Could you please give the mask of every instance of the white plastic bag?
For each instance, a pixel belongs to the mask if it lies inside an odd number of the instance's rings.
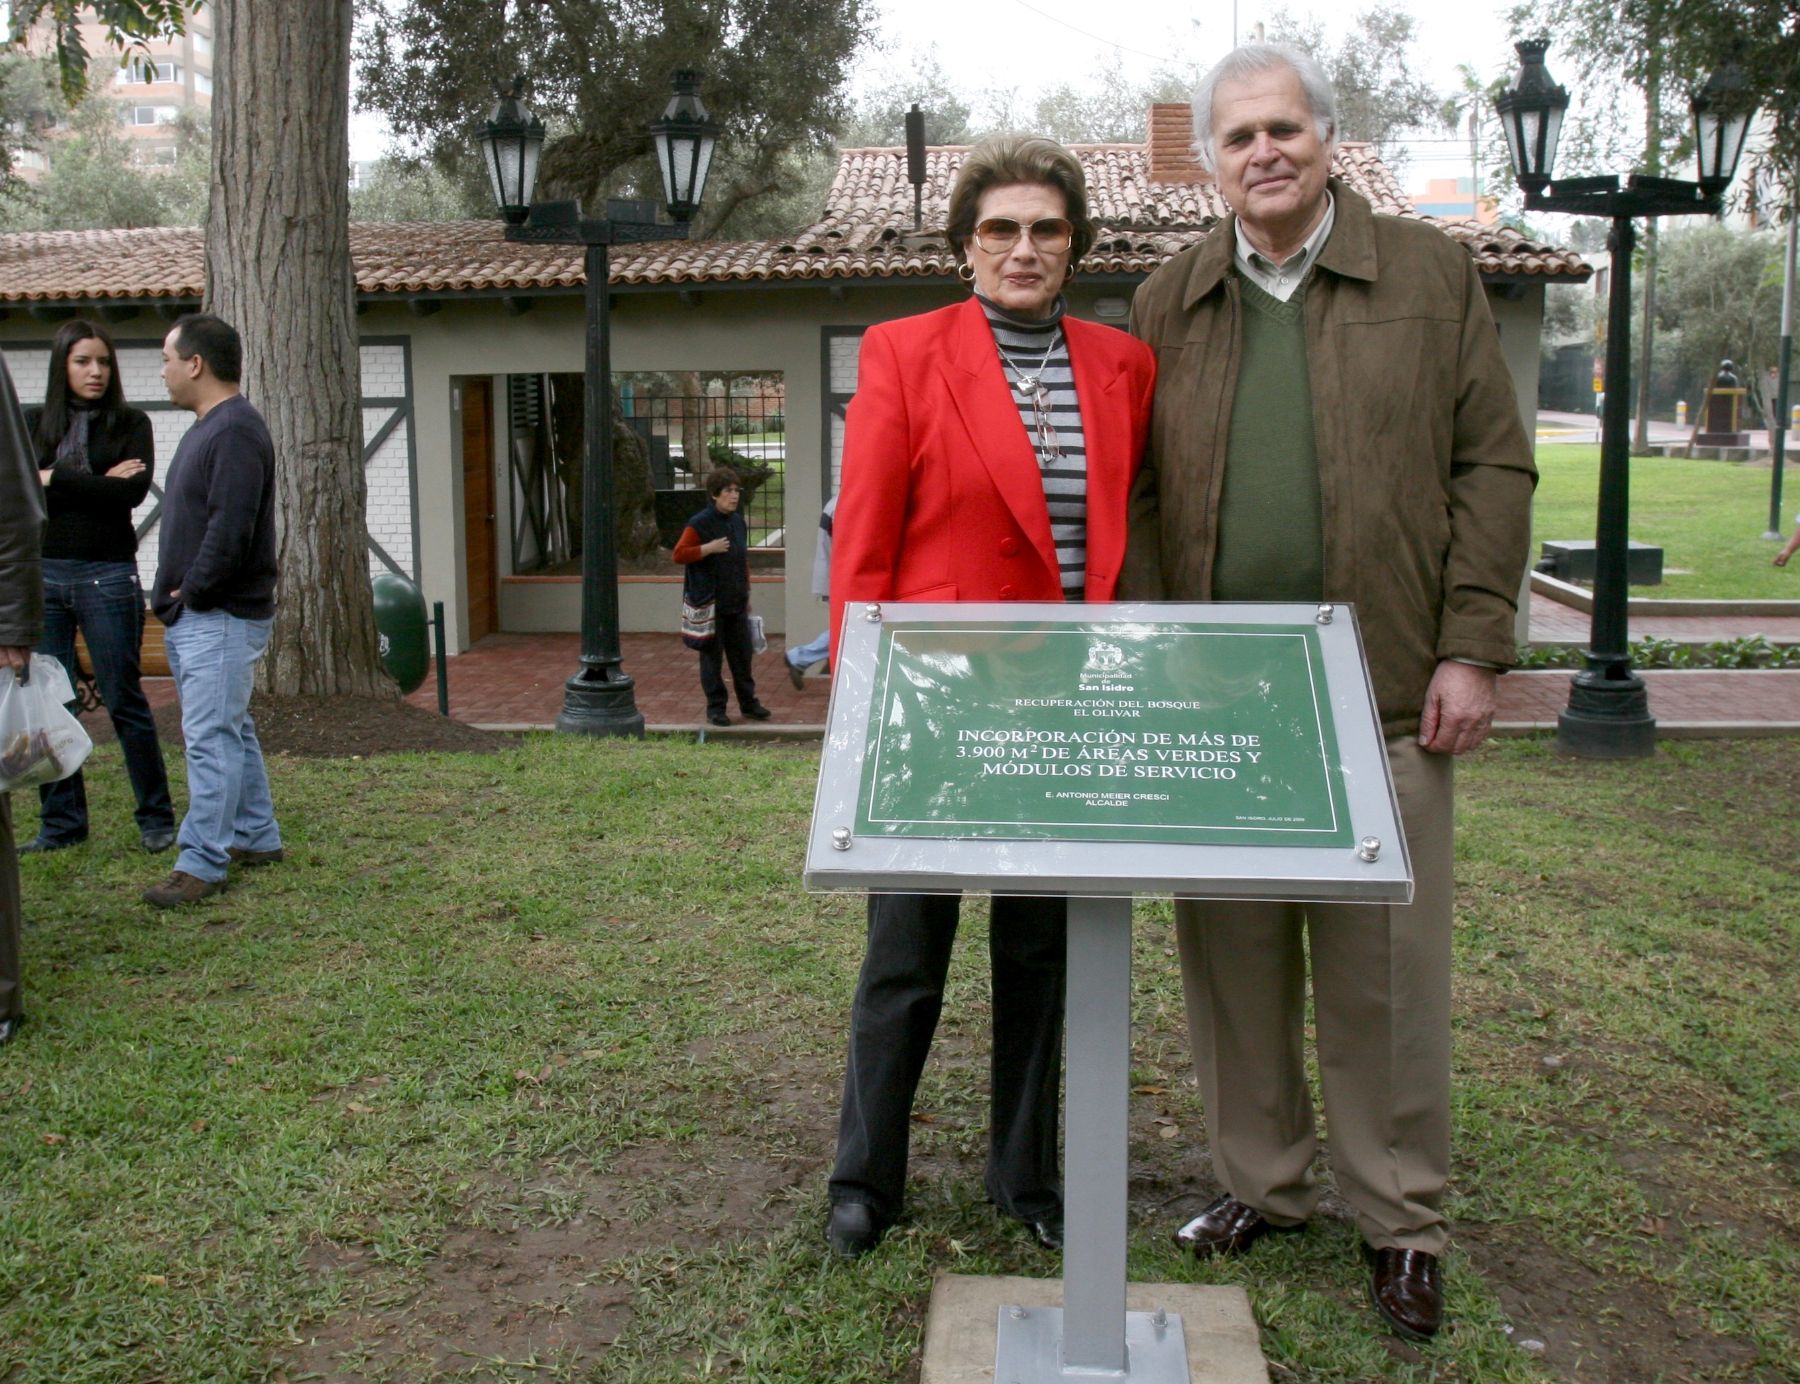
[[[63,704],[75,698],[68,676],[58,660],[35,652],[30,659],[29,680],[21,685],[9,669],[0,669],[0,792],[17,790],[65,779],[80,769],[93,748],[90,736]]]
[[[750,643],[753,654],[761,654],[767,651],[768,646],[764,628],[763,616],[753,614],[749,616],[750,636]]]

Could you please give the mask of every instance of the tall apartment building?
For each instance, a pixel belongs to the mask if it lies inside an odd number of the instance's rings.
[[[149,41],[119,65],[119,51],[108,47],[105,26],[90,20],[81,25],[82,37],[95,68],[92,92],[119,102],[123,132],[132,143],[138,162],[152,166],[173,164],[177,155],[174,125],[184,111],[210,112],[212,96],[213,32],[210,9],[189,9],[184,33],[171,39]],[[15,160],[18,173],[29,181],[40,175],[56,155],[54,130],[42,150],[25,152]],[[48,22],[39,20],[26,40],[30,51],[46,53],[53,49],[54,35]]]

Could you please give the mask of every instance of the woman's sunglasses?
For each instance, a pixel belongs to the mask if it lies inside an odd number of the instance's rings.
[[[976,225],[973,237],[979,248],[988,253],[1002,253],[1016,246],[1022,232],[1029,234],[1034,245],[1042,252],[1059,253],[1069,248],[1072,241],[1073,226],[1066,218],[1042,218],[1025,227],[1018,221],[1010,218],[987,218]]]

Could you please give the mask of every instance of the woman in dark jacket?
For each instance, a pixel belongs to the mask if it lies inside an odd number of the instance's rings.
[[[144,605],[136,564],[137,539],[131,515],[149,492],[154,467],[154,439],[147,414],[125,403],[113,343],[103,326],[76,318],[62,325],[53,339],[46,402],[26,415],[36,448],[49,518],[44,544],[45,619],[42,652],[59,659],[74,679],[76,631],[83,635],[99,688],[117,734],[136,798],[136,820],[144,848],[153,853],[168,849],[175,840],[174,813],[155,723],[141,687],[139,657]],[[41,828],[23,852],[51,851],[79,843],[89,835],[83,774],[79,773],[41,788]]]
[[[672,553],[674,561],[684,564],[684,602],[691,606],[715,604],[715,634],[699,651],[701,684],[707,700],[708,721],[715,726],[730,726],[721,662],[728,662],[742,714],[755,720],[767,720],[772,713],[758,701],[751,669],[750,597],[747,528],[739,509],[743,489],[738,475],[727,466],[711,470],[705,483],[713,503],[690,519]]]

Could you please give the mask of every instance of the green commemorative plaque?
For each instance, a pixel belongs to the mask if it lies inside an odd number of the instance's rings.
[[[862,834],[1249,844],[1280,838],[1316,845],[1350,845],[1351,837],[1316,625],[1247,626],[1210,623],[1052,624],[1038,619],[885,625],[878,638],[857,831]]]
[[[889,602],[846,609],[807,857],[806,880],[812,888],[966,889],[1101,896],[1142,893],[1227,897],[1393,901],[1410,897],[1410,872],[1353,610],[1285,603],[935,604]]]

